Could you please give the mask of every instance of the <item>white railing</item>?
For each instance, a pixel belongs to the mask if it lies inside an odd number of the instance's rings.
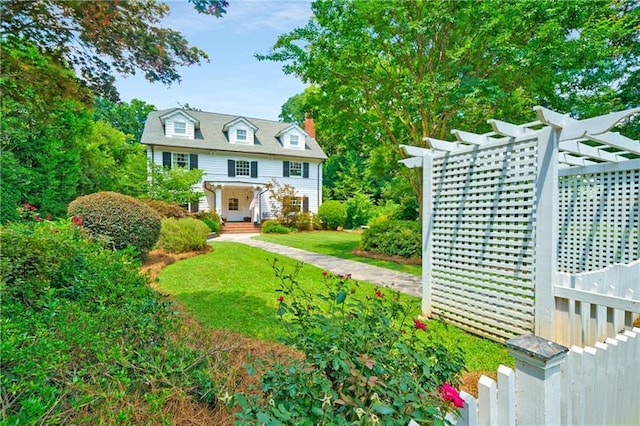
[[[498,383],[483,375],[478,382],[478,400],[464,392],[460,393],[466,405],[460,411],[460,417],[447,416],[449,420],[456,426],[495,425],[583,425],[587,424],[602,425],[638,425],[640,418],[640,404],[638,400],[637,385],[640,381],[640,328],[634,328],[632,332],[628,330],[592,347],[572,347],[570,351],[560,352],[551,359],[542,360],[528,351],[518,353],[510,348],[517,361],[515,371],[502,365],[498,371]]]
[[[558,273],[558,285],[553,289],[556,302],[555,319],[555,334],[554,341],[567,346],[572,345],[582,346],[589,345],[604,341],[608,336],[612,336],[626,328],[630,328],[635,320],[640,314],[640,259],[628,264],[618,264],[596,271],[574,274]]]

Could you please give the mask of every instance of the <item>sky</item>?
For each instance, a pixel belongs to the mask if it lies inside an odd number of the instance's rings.
[[[168,87],[158,83],[150,83],[140,75],[126,78],[117,77],[116,84],[122,101],[128,102],[136,98],[153,105],[160,110],[187,104],[191,107],[205,111],[272,120],[277,120],[282,105],[292,96],[303,92],[306,85],[292,75],[286,75],[282,70],[282,63],[267,61],[259,61],[254,57],[254,53],[267,53],[279,36],[307,23],[311,15],[310,1],[296,0],[229,0],[228,13],[221,18],[198,14],[190,3],[183,1],[165,1],[171,8],[170,14],[163,22],[163,26],[180,31],[191,44],[205,51],[210,58],[210,62],[178,69],[183,80]]]

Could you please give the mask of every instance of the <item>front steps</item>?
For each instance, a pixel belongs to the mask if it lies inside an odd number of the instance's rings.
[[[260,227],[250,222],[227,222],[222,226],[220,234],[228,234],[251,233],[260,233]]]

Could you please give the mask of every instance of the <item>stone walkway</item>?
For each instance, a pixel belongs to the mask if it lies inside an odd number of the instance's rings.
[[[362,263],[307,251],[278,244],[252,239],[256,234],[224,234],[210,241],[214,242],[221,241],[228,241],[241,243],[298,260],[336,274],[351,274],[353,279],[364,281],[386,287],[414,296],[422,297],[422,281],[421,277]]]

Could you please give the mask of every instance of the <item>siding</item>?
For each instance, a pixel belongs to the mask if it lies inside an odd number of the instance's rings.
[[[322,201],[322,184],[317,181],[322,178],[322,168],[319,161],[302,160],[294,157],[288,158],[266,158],[258,156],[240,155],[229,155],[225,153],[212,154],[203,152],[182,150],[174,148],[163,149],[157,146],[154,151],[153,161],[158,164],[162,164],[162,151],[198,153],[198,168],[205,172],[204,179],[205,181],[223,184],[230,186],[239,181],[244,185],[254,182],[256,186],[262,187],[274,179],[282,185],[288,184],[296,188],[298,196],[305,196],[309,198],[309,211],[316,213]],[[258,178],[245,177],[228,178],[228,159],[236,160],[258,161]],[[284,159],[291,161],[305,162],[309,163],[309,178],[295,177],[282,178],[283,164]],[[200,199],[200,209],[210,209],[209,202],[206,196]],[[262,207],[269,205],[268,192],[262,196]],[[202,191],[201,183],[197,189]]]

